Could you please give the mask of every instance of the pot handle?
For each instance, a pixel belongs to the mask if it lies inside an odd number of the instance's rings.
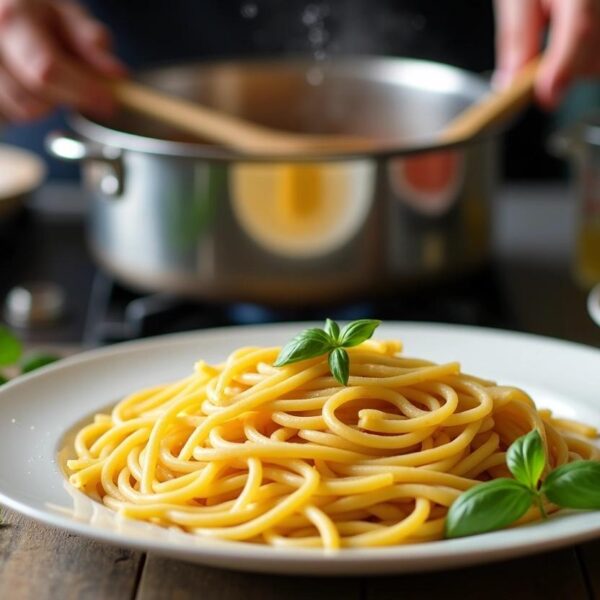
[[[109,146],[102,146],[86,142],[74,135],[59,131],[52,131],[45,137],[45,147],[49,154],[56,158],[67,161],[90,161],[95,165],[91,172],[93,183],[104,195],[115,197],[120,196],[123,192],[124,186],[123,179],[122,150]]]
[[[45,146],[47,151],[54,157],[62,160],[71,161],[76,161],[88,159],[97,160],[116,160],[120,158],[121,154],[121,150],[107,146],[102,147],[88,143],[73,135],[62,131],[52,131],[45,137]]]

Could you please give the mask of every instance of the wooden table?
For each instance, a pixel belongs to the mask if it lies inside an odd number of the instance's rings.
[[[388,577],[356,578],[302,578],[239,573],[200,566],[108,546],[38,524],[12,512],[4,511],[4,524],[0,530],[0,598],[8,600],[82,599],[139,600],[200,598],[204,600],[267,600],[283,598],[289,600],[309,598],[315,600],[341,598],[345,600],[404,600],[438,598],[530,600],[536,598],[564,600],[584,600],[600,598],[600,541],[526,558],[455,571]]]

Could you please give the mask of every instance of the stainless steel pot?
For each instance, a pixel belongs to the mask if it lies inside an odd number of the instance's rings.
[[[403,142],[397,151],[366,156],[329,157],[295,162],[267,157],[251,160],[225,149],[184,139],[181,135],[127,113],[108,123],[99,123],[76,114],[71,121],[75,134],[53,134],[47,142],[52,155],[82,161],[83,179],[90,200],[89,237],[93,252],[100,264],[129,286],[150,290],[164,290],[211,299],[293,303],[299,304],[365,295],[460,273],[484,262],[488,250],[489,204],[495,185],[494,139],[482,139],[441,152],[431,138],[450,118],[489,91],[483,79],[446,65],[406,59],[363,58],[336,60],[322,64],[301,60],[237,61],[167,68],[143,74],[142,79],[154,86],[283,130],[395,136]]]

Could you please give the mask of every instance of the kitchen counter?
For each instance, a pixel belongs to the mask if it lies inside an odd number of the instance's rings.
[[[579,599],[600,598],[600,541],[522,559],[448,572],[393,577],[326,579],[266,576],[231,572],[188,564],[144,553],[115,548],[43,526],[7,510],[0,532],[0,598],[72,598],[149,599],[171,597],[213,599],[325,598],[342,597],[352,600],[372,600],[446,597],[502,599],[559,598]],[[517,329],[600,346],[600,329],[595,327],[585,312],[585,292],[574,285],[569,269],[575,211],[564,187],[521,185],[506,188],[495,209],[494,264],[503,293],[510,303]],[[44,187],[32,202],[28,213],[0,242],[0,299],[10,287],[28,280],[42,279],[55,281],[65,289],[69,301],[66,320],[55,327],[30,334],[29,343],[80,344],[94,268],[84,248],[82,225],[82,204],[77,187],[56,185]]]

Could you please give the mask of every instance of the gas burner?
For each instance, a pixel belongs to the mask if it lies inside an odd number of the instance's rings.
[[[163,293],[140,295],[124,288],[102,273],[96,275],[92,289],[84,334],[84,342],[88,345],[100,345],[162,334],[230,325],[255,324],[292,321],[320,321],[328,317],[341,321],[367,317],[388,320],[434,321],[495,327],[516,328],[515,320],[505,301],[493,269],[487,269],[451,283],[404,293],[396,297],[356,301],[342,304],[307,307],[276,307],[246,303],[232,303],[216,304],[189,300]]]

